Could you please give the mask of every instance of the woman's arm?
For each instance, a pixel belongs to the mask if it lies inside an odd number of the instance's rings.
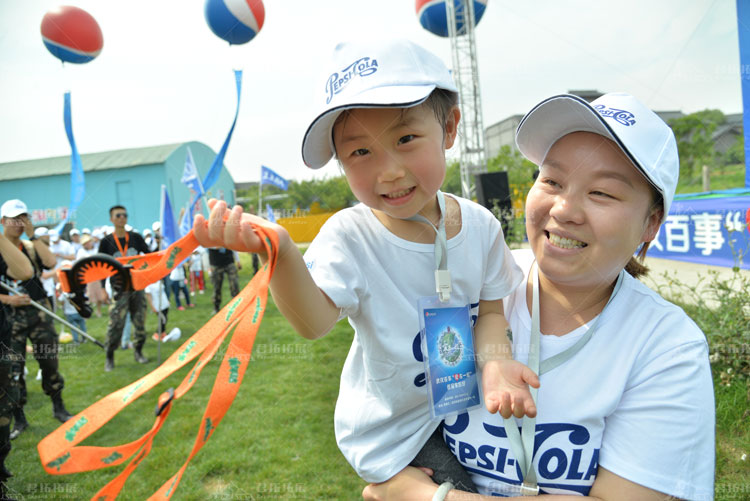
[[[629,481],[599,466],[595,481],[588,496],[562,495],[544,495],[533,497],[526,496],[513,498],[522,501],[532,501],[536,499],[543,499],[547,501],[628,501],[634,500],[645,501],[667,501],[677,499],[668,495],[642,486]],[[363,499],[370,501],[430,501],[435,493],[438,487],[426,473],[414,467],[408,467],[386,482],[378,484],[369,484],[363,491]],[[494,497],[454,490],[448,492],[445,501],[487,501],[497,499]]]

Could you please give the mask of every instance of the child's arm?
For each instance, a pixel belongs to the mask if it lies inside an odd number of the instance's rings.
[[[511,345],[506,333],[508,324],[504,316],[502,300],[484,301],[480,300],[478,318],[475,326],[476,352],[482,375],[482,384],[486,408],[492,413],[498,412],[505,418],[512,416],[521,417],[525,414],[533,418],[536,414],[536,408],[527,385],[539,388],[539,378],[531,369],[519,362],[513,360]]]
[[[151,295],[150,293],[146,293],[145,296],[148,304],[150,308],[153,312],[158,314],[157,310],[156,309],[152,300]]]
[[[200,215],[196,216],[194,227],[196,236],[201,245],[205,247],[221,246],[241,252],[258,253],[264,263],[267,259],[262,241],[254,232],[250,223],[273,229],[279,236],[278,260],[270,285],[271,292],[277,307],[299,334],[308,339],[316,339],[327,333],[338,322],[339,310],[326,294],[317,287],[298,249],[284,228],[253,215],[243,213],[241,206],[236,206],[229,212],[224,201],[211,200],[208,205],[212,208],[208,221]]]

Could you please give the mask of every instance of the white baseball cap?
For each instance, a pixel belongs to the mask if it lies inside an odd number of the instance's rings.
[[[25,213],[28,214],[28,210],[26,204],[20,200],[16,199],[12,199],[5,202],[0,209],[0,217],[4,217],[13,218]]]
[[[439,88],[458,93],[449,71],[440,58],[411,41],[397,40],[342,43],[338,44],[325,74],[325,82],[319,82],[314,99],[318,102],[319,111],[304,135],[302,147],[303,162],[309,167],[315,169],[322,167],[332,158],[335,151],[332,136],[332,128],[340,113],[345,110],[355,108],[406,107],[418,106],[427,99],[434,89]]]
[[[576,95],[560,95],[549,98],[536,105],[521,121],[516,132],[516,144],[523,155],[537,165],[541,165],[549,150],[560,138],[573,132],[583,131],[595,133],[613,141],[663,197],[665,219],[673,201],[679,174],[679,161],[676,140],[670,127],[650,109],[631,95],[624,93],[608,93],[589,103]]]
[[[47,227],[41,226],[42,227],[37,227],[34,231],[34,236],[37,237],[47,236],[49,232]]]
[[[154,221],[152,225],[152,229],[154,232],[160,230],[161,226],[161,225],[160,221]]]
[[[83,228],[81,231],[81,233],[85,235],[86,234],[91,234],[91,229],[87,228]]]
[[[74,228],[69,231],[69,235],[71,236],[75,235],[79,235],[82,233],[79,230]]]
[[[60,233],[58,230],[52,229],[48,231],[48,233],[52,241],[55,241],[60,240]]]

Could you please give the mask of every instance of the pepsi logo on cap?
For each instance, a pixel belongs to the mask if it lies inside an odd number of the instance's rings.
[[[416,12],[421,25],[425,29],[438,36],[445,37],[449,37],[445,0],[416,0]],[[487,0],[474,0],[473,4],[474,10],[474,26],[478,24],[482,17],[486,8]],[[457,22],[456,31],[458,35],[465,34],[464,22]],[[456,11],[463,8],[462,3],[465,0],[453,0]]]
[[[263,2],[259,0],[207,0],[204,9],[205,18],[210,28],[214,34],[231,44],[245,44],[254,38],[263,26],[265,14]]]
[[[56,57],[65,62],[80,64],[89,62],[99,55],[103,46],[103,37],[101,29],[95,19],[87,12],[77,7],[71,6],[61,6],[46,13],[41,24],[41,32],[43,41],[47,49]]]

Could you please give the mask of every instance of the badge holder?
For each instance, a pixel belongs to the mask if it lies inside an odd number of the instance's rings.
[[[476,361],[470,306],[453,296],[447,301],[441,301],[439,296],[422,297],[418,303],[423,357],[427,379],[427,385],[432,419],[439,420],[451,414],[457,414],[480,406],[483,402]]]

